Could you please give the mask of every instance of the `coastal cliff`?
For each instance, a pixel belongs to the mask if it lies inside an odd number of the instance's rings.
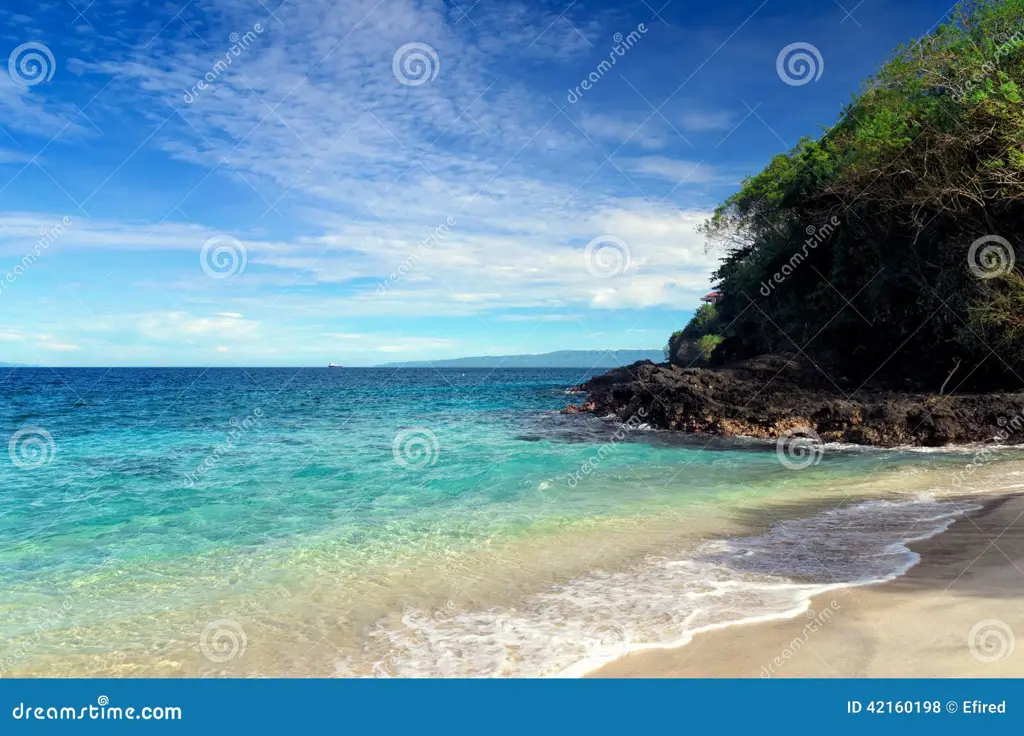
[[[887,446],[999,441],[1019,444],[1024,431],[1024,262],[1019,224],[1024,213],[1024,0],[979,0],[960,4],[928,35],[896,51],[820,136],[803,140],[745,181],[700,227],[709,248],[722,256],[708,293],[688,324],[669,337],[665,364],[641,362],[592,379],[579,388],[590,395],[584,406],[567,409],[628,417],[643,407],[652,426],[691,432],[776,437],[801,428],[828,440]]]
[[[806,137],[751,176],[715,210],[701,228],[709,250],[721,256],[706,302],[666,346],[666,358],[677,365],[725,366],[767,355],[796,352],[818,366],[832,365],[855,389],[867,381],[899,391],[962,395],[1024,390],[1024,253],[1019,224],[1024,214],[1024,0],[981,0],[961,4],[928,35],[896,50],[817,138]]]
[[[971,394],[950,396],[891,391],[878,388],[835,385],[824,373],[794,354],[772,354],[715,368],[690,368],[644,361],[597,376],[573,389],[588,394],[583,404],[565,408],[564,413],[591,412],[602,416],[615,415],[621,422],[639,414],[654,428],[726,436],[777,437],[796,434],[814,435],[826,442],[843,442],[886,447],[903,445],[938,446],[955,443],[997,442],[1007,444],[1024,443],[1024,393]]]

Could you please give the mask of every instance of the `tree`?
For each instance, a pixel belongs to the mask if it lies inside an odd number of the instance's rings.
[[[716,329],[725,338],[716,353],[739,359],[773,351],[801,351],[817,362],[839,366],[852,382],[871,377],[903,386],[907,380],[937,390],[959,360],[969,387],[1020,386],[1024,369],[1024,278],[1015,266],[1024,203],[1024,0],[965,2],[930,35],[898,50],[843,111],[838,122],[815,139],[805,139],[745,182],[702,227],[710,246],[724,250],[724,262],[713,277],[725,294],[717,306]]]

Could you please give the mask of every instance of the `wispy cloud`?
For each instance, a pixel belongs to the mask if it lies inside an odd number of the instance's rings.
[[[674,159],[662,156],[648,156],[632,159],[624,159],[620,164],[625,170],[648,176],[663,178],[674,183],[701,184],[718,181],[722,178],[711,165],[693,161]]]
[[[595,44],[622,29],[621,9],[606,13],[517,2],[455,6],[438,0],[320,0],[281,4],[270,18],[264,5],[246,0],[211,0],[159,15],[146,14],[132,27],[126,15],[109,25],[116,39],[83,33],[79,53],[59,55],[58,81],[75,85],[77,103],[57,95],[53,86],[25,90],[0,74],[0,107],[24,130],[68,144],[94,133],[92,117],[108,132],[103,144],[119,143],[111,119],[137,124],[127,150],[86,189],[90,204],[105,197],[127,167],[161,157],[151,176],[167,191],[155,216],[135,217],[129,201],[94,217],[81,215],[47,254],[47,263],[103,262],[104,289],[135,288],[135,308],[90,300],[90,320],[55,327],[51,344],[95,349],[126,344],[140,357],[150,348],[187,347],[240,358],[283,344],[296,351],[330,350],[340,341],[363,351],[420,354],[456,348],[449,336],[409,338],[383,333],[373,321],[429,319],[468,319],[525,331],[540,323],[583,325],[610,310],[677,309],[705,292],[715,263],[695,230],[706,214],[681,185],[665,199],[665,181],[717,186],[724,178],[715,166],[697,163],[681,133],[719,130],[730,118],[708,106],[661,117],[635,103],[622,115],[612,109],[562,110],[541,89],[553,64],[588,64]],[[0,214],[0,255],[18,258],[55,214],[22,209]],[[221,281],[201,268],[200,250],[208,239],[234,237],[246,255],[245,272]],[[584,262],[587,243],[611,235],[629,248],[629,268],[612,279],[596,278]],[[403,84],[394,71],[395,53],[409,43],[426,44],[436,56],[436,74],[422,84]],[[190,103],[184,94],[214,69],[237,35],[259,23],[265,30]],[[7,145],[0,149],[0,163],[25,163],[27,154]],[[51,274],[42,266],[18,287],[50,284]],[[426,249],[423,234],[449,222],[448,233]],[[215,206],[206,199],[218,187],[232,188]],[[236,192],[254,207],[236,213]],[[385,295],[375,287],[396,274]],[[88,119],[76,105],[88,103]]]
[[[399,338],[387,344],[376,346],[374,349],[379,352],[390,353],[397,353],[414,351],[418,352],[442,349],[449,349],[456,343],[452,340],[435,338]]]
[[[38,348],[49,351],[68,352],[76,351],[81,348],[77,345],[55,341],[48,336],[41,336],[35,344]]]
[[[682,126],[685,130],[693,132],[720,131],[731,129],[735,124],[735,117],[732,113],[725,111],[686,111],[680,117]]]

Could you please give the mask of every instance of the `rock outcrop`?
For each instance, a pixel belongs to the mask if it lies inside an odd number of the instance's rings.
[[[656,428],[728,436],[776,437],[809,430],[826,442],[843,442],[881,446],[915,445],[926,446],[997,441],[1008,444],[1024,443],[1024,392],[959,395],[905,393],[836,383],[820,369],[791,354],[773,354],[716,368],[689,368],[643,361],[600,375],[574,388],[587,394],[584,404],[565,408],[566,413],[590,412],[600,415],[614,414],[623,422],[644,409],[644,421]]]

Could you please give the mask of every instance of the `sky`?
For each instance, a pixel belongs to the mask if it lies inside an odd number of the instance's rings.
[[[759,0],[602,2],[349,0],[64,0],[36,2],[7,0],[0,9],[0,47],[9,64],[0,70],[0,361],[59,366],[371,365],[396,361],[586,349],[658,348],[689,319],[723,253],[708,249],[696,229],[712,209],[777,154],[836,122],[842,107],[896,47],[931,30],[950,12],[949,1]]]

